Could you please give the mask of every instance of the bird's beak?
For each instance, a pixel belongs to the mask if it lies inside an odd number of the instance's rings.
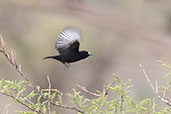
[[[93,54],[92,54],[89,52],[88,51],[89,56],[93,56]]]
[[[89,56],[93,56],[93,54],[89,54]]]

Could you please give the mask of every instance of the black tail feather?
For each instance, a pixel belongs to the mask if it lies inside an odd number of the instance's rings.
[[[59,60],[59,56],[48,56],[46,57],[42,58],[44,59],[55,59]]]

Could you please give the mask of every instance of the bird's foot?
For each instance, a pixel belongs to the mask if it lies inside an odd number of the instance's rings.
[[[66,69],[69,69],[70,65],[69,63],[64,63],[64,64],[66,67]]]

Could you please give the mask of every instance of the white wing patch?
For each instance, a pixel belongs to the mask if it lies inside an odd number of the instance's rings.
[[[80,44],[80,30],[78,28],[74,27],[67,27],[63,29],[60,33],[56,42],[55,49],[59,51],[60,48],[67,49],[73,42],[78,41]]]

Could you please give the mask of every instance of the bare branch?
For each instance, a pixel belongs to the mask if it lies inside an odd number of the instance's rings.
[[[1,33],[0,35],[0,49],[3,50],[5,46],[6,45],[4,40],[3,39]]]
[[[75,89],[73,89],[73,92],[76,94],[77,93]],[[81,97],[78,93],[78,97],[81,98]]]
[[[84,98],[88,101],[92,101],[90,99]],[[77,93],[75,89],[72,90],[74,91],[72,92]],[[82,96],[78,95],[79,98],[82,98],[80,97]]]
[[[147,80],[154,92],[156,92],[154,87],[149,78],[145,70],[141,64],[139,64],[140,67],[143,72],[145,77],[146,77]]]
[[[10,54],[5,51],[5,44],[6,46],[4,39],[3,40],[2,35],[0,35],[0,49],[1,49],[0,53],[2,53],[8,61],[16,70],[24,80],[26,80],[33,89],[37,89],[33,86],[34,85],[30,83],[30,81],[21,70],[21,65],[18,65],[16,62],[16,53],[13,48],[12,50],[11,48],[11,57]]]
[[[154,92],[159,99],[163,102],[169,106],[171,106],[171,98],[167,98],[162,96],[158,94],[158,90],[157,81],[156,82],[156,90],[150,80],[148,75],[147,74],[145,70],[141,64],[139,64],[140,67],[143,73],[151,87]],[[165,96],[165,93],[164,94]]]
[[[158,83],[157,79],[155,84],[156,86],[155,90],[158,95]]]
[[[51,101],[50,103],[51,99],[50,100],[51,92],[51,84],[49,76],[47,76],[47,78],[49,86],[49,94],[48,98],[49,96],[48,101],[48,114],[51,114],[51,107],[50,109],[51,105]]]
[[[90,94],[91,95],[98,97],[100,97],[100,95],[89,91],[90,90],[87,90],[85,86],[80,86],[78,83],[77,86],[78,87],[82,90]]]
[[[60,104],[57,104],[51,101],[51,104],[57,107],[68,109],[74,110],[82,114],[85,114],[83,111],[72,106],[68,106]]]

